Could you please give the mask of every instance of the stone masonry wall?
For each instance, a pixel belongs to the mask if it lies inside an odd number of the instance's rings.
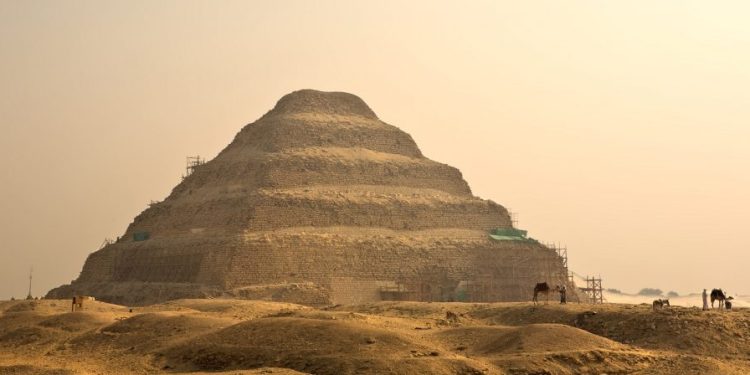
[[[267,181],[265,185],[273,187],[284,187],[314,185],[382,185],[437,189],[458,195],[470,195],[471,191],[457,169],[446,165],[432,162],[392,163],[362,160],[346,161],[322,158],[313,158],[305,159],[297,157],[284,157],[270,160],[263,165],[262,181]]]
[[[339,203],[299,199],[269,199],[259,200],[254,216],[249,222],[248,228],[255,230],[264,230],[289,227],[314,226],[318,227],[335,226],[351,226],[378,227],[396,229],[461,228],[478,229],[488,231],[497,227],[511,227],[510,218],[506,210],[500,206],[490,204],[485,201],[475,201],[453,204],[431,205],[409,204],[408,205],[341,202]]]
[[[77,281],[82,282],[106,281],[123,282],[197,283],[220,285],[224,283],[224,274],[227,268],[228,254],[237,241],[238,237],[191,235],[164,237],[135,242],[123,242],[112,244],[90,255]]]
[[[361,281],[351,290],[331,290],[334,296],[342,296],[370,286],[370,291],[364,295],[373,295],[374,289],[391,282],[413,282],[417,280],[450,280],[456,285],[463,280],[478,280],[479,275],[494,281],[494,289],[491,294],[497,300],[527,300],[536,282],[545,281],[555,284],[566,282],[561,261],[555,252],[540,245],[520,243],[467,243],[440,241],[441,245],[431,244],[427,246],[401,244],[389,241],[364,239],[352,242],[346,240],[326,238],[314,239],[304,235],[279,237],[269,236],[248,240],[244,247],[235,249],[227,279],[228,285],[248,285],[266,282],[300,282],[309,281],[330,287],[337,285],[341,288],[341,281],[350,278]]]
[[[268,118],[247,126],[240,132],[235,140],[238,145],[268,152],[277,152],[287,149],[314,147],[361,147],[376,151],[403,155],[414,157],[422,157],[421,153],[410,135],[393,126],[377,121],[373,121],[370,126],[340,123],[325,123],[305,121],[288,117],[281,116]]]

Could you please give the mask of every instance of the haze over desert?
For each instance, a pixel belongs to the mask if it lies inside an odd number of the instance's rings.
[[[374,3],[341,2],[141,1],[0,1],[0,146],[4,151],[0,206],[0,374],[270,373],[521,374],[742,374],[750,372],[750,286],[746,212],[750,209],[750,127],[747,4],[740,2],[588,2],[426,1]]]

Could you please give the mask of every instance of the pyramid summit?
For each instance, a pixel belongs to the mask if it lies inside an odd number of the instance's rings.
[[[458,169],[424,157],[410,135],[380,120],[361,98],[348,93],[301,90],[282,97],[273,109],[255,122],[245,126],[217,157],[194,168],[164,201],[153,204],[137,216],[118,240],[89,255],[77,280],[48,292],[48,297],[67,298],[76,294],[92,295],[104,301],[132,305],[152,303],[176,298],[225,297],[281,300],[308,304],[357,303],[391,299],[438,301],[458,300],[473,301],[527,300],[536,281],[565,284],[568,273],[557,252],[521,235],[513,227],[508,211],[499,204],[475,197]]]
[[[377,116],[362,99],[355,95],[343,92],[325,92],[309,89],[305,89],[290,93],[282,97],[271,111],[270,114],[276,115],[300,113],[312,113],[338,115],[349,116],[358,116],[370,119],[377,120]]]

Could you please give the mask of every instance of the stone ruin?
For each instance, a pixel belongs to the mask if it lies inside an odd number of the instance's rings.
[[[164,201],[153,203],[133,220],[122,237],[89,255],[77,280],[48,292],[48,298],[69,298],[74,295],[88,295],[113,303],[141,305],[179,298],[231,297],[288,301],[313,305],[362,303],[383,300],[449,301],[528,301],[536,282],[547,281],[552,285],[567,283],[566,264],[556,251],[528,238],[498,241],[488,236],[493,229],[513,230],[510,214],[502,205],[475,197],[458,169],[424,157],[410,135],[384,122],[358,97],[347,93],[300,90],[282,97],[273,109],[252,124],[246,125],[217,157],[193,168]]]

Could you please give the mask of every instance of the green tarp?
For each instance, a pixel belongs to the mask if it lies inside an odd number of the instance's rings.
[[[501,241],[506,240],[524,240],[526,239],[522,237],[506,236],[500,236],[491,234],[489,235],[492,239]]]
[[[491,231],[489,235],[492,239],[500,241],[506,241],[510,240],[521,241],[527,241],[527,231],[513,228],[496,228]]]
[[[492,236],[493,235],[501,236],[524,237],[524,239],[527,235],[527,231],[513,228],[496,228],[491,231]]]

